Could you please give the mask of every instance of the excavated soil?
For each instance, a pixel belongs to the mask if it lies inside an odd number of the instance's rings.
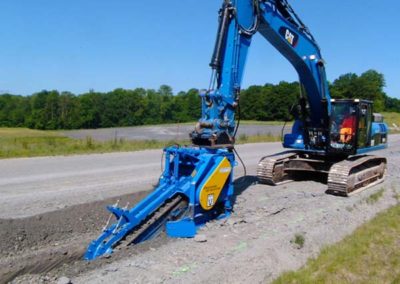
[[[106,205],[113,204],[119,199],[121,205],[128,203],[135,204],[149,193],[147,192],[138,192],[140,193],[131,194],[96,202],[73,206],[64,209],[27,218],[17,219],[0,219],[0,249],[2,253],[2,257],[0,260],[0,283],[6,283],[11,280],[20,275],[45,273],[59,269],[63,266],[70,265],[80,267],[79,271],[84,271],[95,267],[101,264],[101,261],[91,265],[81,260],[88,244],[99,235],[110,213],[105,209]]]

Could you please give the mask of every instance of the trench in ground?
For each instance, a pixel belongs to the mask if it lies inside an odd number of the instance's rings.
[[[73,206],[59,210],[30,217],[17,219],[0,219],[0,250],[2,254],[0,261],[0,283],[7,283],[15,278],[26,274],[61,273],[75,275],[84,271],[94,269],[105,264],[127,256],[142,252],[152,247],[156,247],[168,241],[164,235],[152,241],[135,246],[135,249],[126,249],[112,255],[110,259],[105,258],[90,262],[83,261],[83,255],[90,241],[98,237],[110,214],[105,206],[120,200],[120,204],[125,205],[128,201],[132,206],[148,195],[149,191],[144,191],[99,201]]]

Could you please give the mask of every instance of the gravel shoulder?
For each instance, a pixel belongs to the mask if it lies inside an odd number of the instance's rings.
[[[73,283],[160,283],[202,283],[211,281],[217,283],[270,282],[283,271],[300,268],[309,257],[316,256],[323,246],[338,241],[381,211],[397,203],[394,193],[400,193],[400,135],[391,136],[391,147],[376,154],[388,157],[389,169],[385,182],[348,198],[337,197],[325,194],[326,185],[317,181],[303,181],[274,187],[255,184],[255,171],[257,163],[261,156],[281,151],[280,143],[266,143],[241,145],[237,148],[247,166],[248,174],[247,178],[239,178],[244,172],[238,165],[236,187],[237,198],[232,216],[228,219],[210,222],[199,231],[203,242],[193,239],[169,239],[163,236],[139,246],[115,253],[110,259],[105,259],[88,264],[80,259],[82,252],[90,239],[97,236],[108,217],[103,205],[114,202],[118,198],[125,200],[140,200],[157,180],[160,173],[160,151],[63,157],[5,160],[0,162],[0,200],[1,208],[0,233],[2,256],[0,260],[0,276],[18,276],[13,283],[55,282],[63,276],[71,278]],[[367,203],[368,196],[384,188],[383,196],[374,204]],[[297,233],[305,237],[304,247],[300,248],[291,241]]]

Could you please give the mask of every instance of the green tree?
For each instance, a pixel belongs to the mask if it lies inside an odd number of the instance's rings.
[[[358,76],[353,73],[349,73],[341,76],[332,83],[331,88],[331,95],[333,98],[337,98],[341,99],[346,98],[354,99],[354,98],[370,100],[374,102],[374,109],[377,111],[383,111],[385,107],[385,94],[383,90],[385,83],[384,75],[374,70],[369,70]]]
[[[161,105],[161,99],[160,97],[155,90],[148,89],[146,93],[145,107],[144,124],[157,124],[162,122],[161,109],[160,111]]]
[[[331,86],[330,92],[332,98],[340,99],[349,98],[354,98],[354,92],[357,88],[357,81],[358,77],[356,74],[352,73],[349,73],[342,75],[337,79],[335,80]]]
[[[385,94],[384,99],[385,111],[396,112],[400,112],[400,100],[396,98],[392,98],[386,95]]]
[[[92,91],[79,96],[80,109],[79,114],[80,112],[80,118],[81,122],[80,124],[80,128],[97,128],[101,127],[101,113],[104,111],[103,94]]]
[[[50,91],[44,90],[38,93],[37,93],[32,96],[31,105],[32,112],[29,120],[28,125],[33,128],[39,129],[50,130],[59,128],[59,104],[58,106],[59,93],[56,91]]]
[[[9,94],[0,94],[0,126],[13,127],[25,126],[38,129],[58,129],[91,128],[123,126],[177,122],[196,121],[201,115],[201,99],[198,94],[198,90],[194,89],[174,95],[171,86],[163,85],[157,90],[139,88],[132,90],[118,89],[105,93],[91,91],[78,96],[68,92],[49,91],[45,90],[29,96],[17,96]],[[292,105],[297,102],[299,95],[299,86],[297,82],[289,83],[283,81],[276,85],[252,86],[242,91],[240,102],[242,119],[253,120],[287,120],[291,118],[289,110]],[[386,95],[383,90],[385,83],[384,75],[374,70],[369,70],[359,75],[352,73],[344,74],[334,81],[330,86],[332,98],[354,98],[367,99],[374,102],[376,111],[388,110],[400,112],[400,100]]]
[[[28,116],[30,112],[30,97],[17,96],[9,94],[2,94],[0,97],[0,126],[7,127],[19,127],[26,126],[27,120],[26,122]]]
[[[72,129],[81,128],[82,122],[80,115],[80,102],[78,98],[73,94],[69,92],[62,92],[59,97],[59,128],[64,129]]]

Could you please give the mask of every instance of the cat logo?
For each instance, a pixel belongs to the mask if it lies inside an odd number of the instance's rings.
[[[294,40],[295,38],[294,34],[291,33],[289,29],[287,29],[285,34],[285,38],[293,47],[294,43]]]
[[[299,39],[299,35],[290,29],[286,27],[282,26],[279,30],[280,35],[284,38],[285,41],[293,47],[296,47],[298,43]]]

